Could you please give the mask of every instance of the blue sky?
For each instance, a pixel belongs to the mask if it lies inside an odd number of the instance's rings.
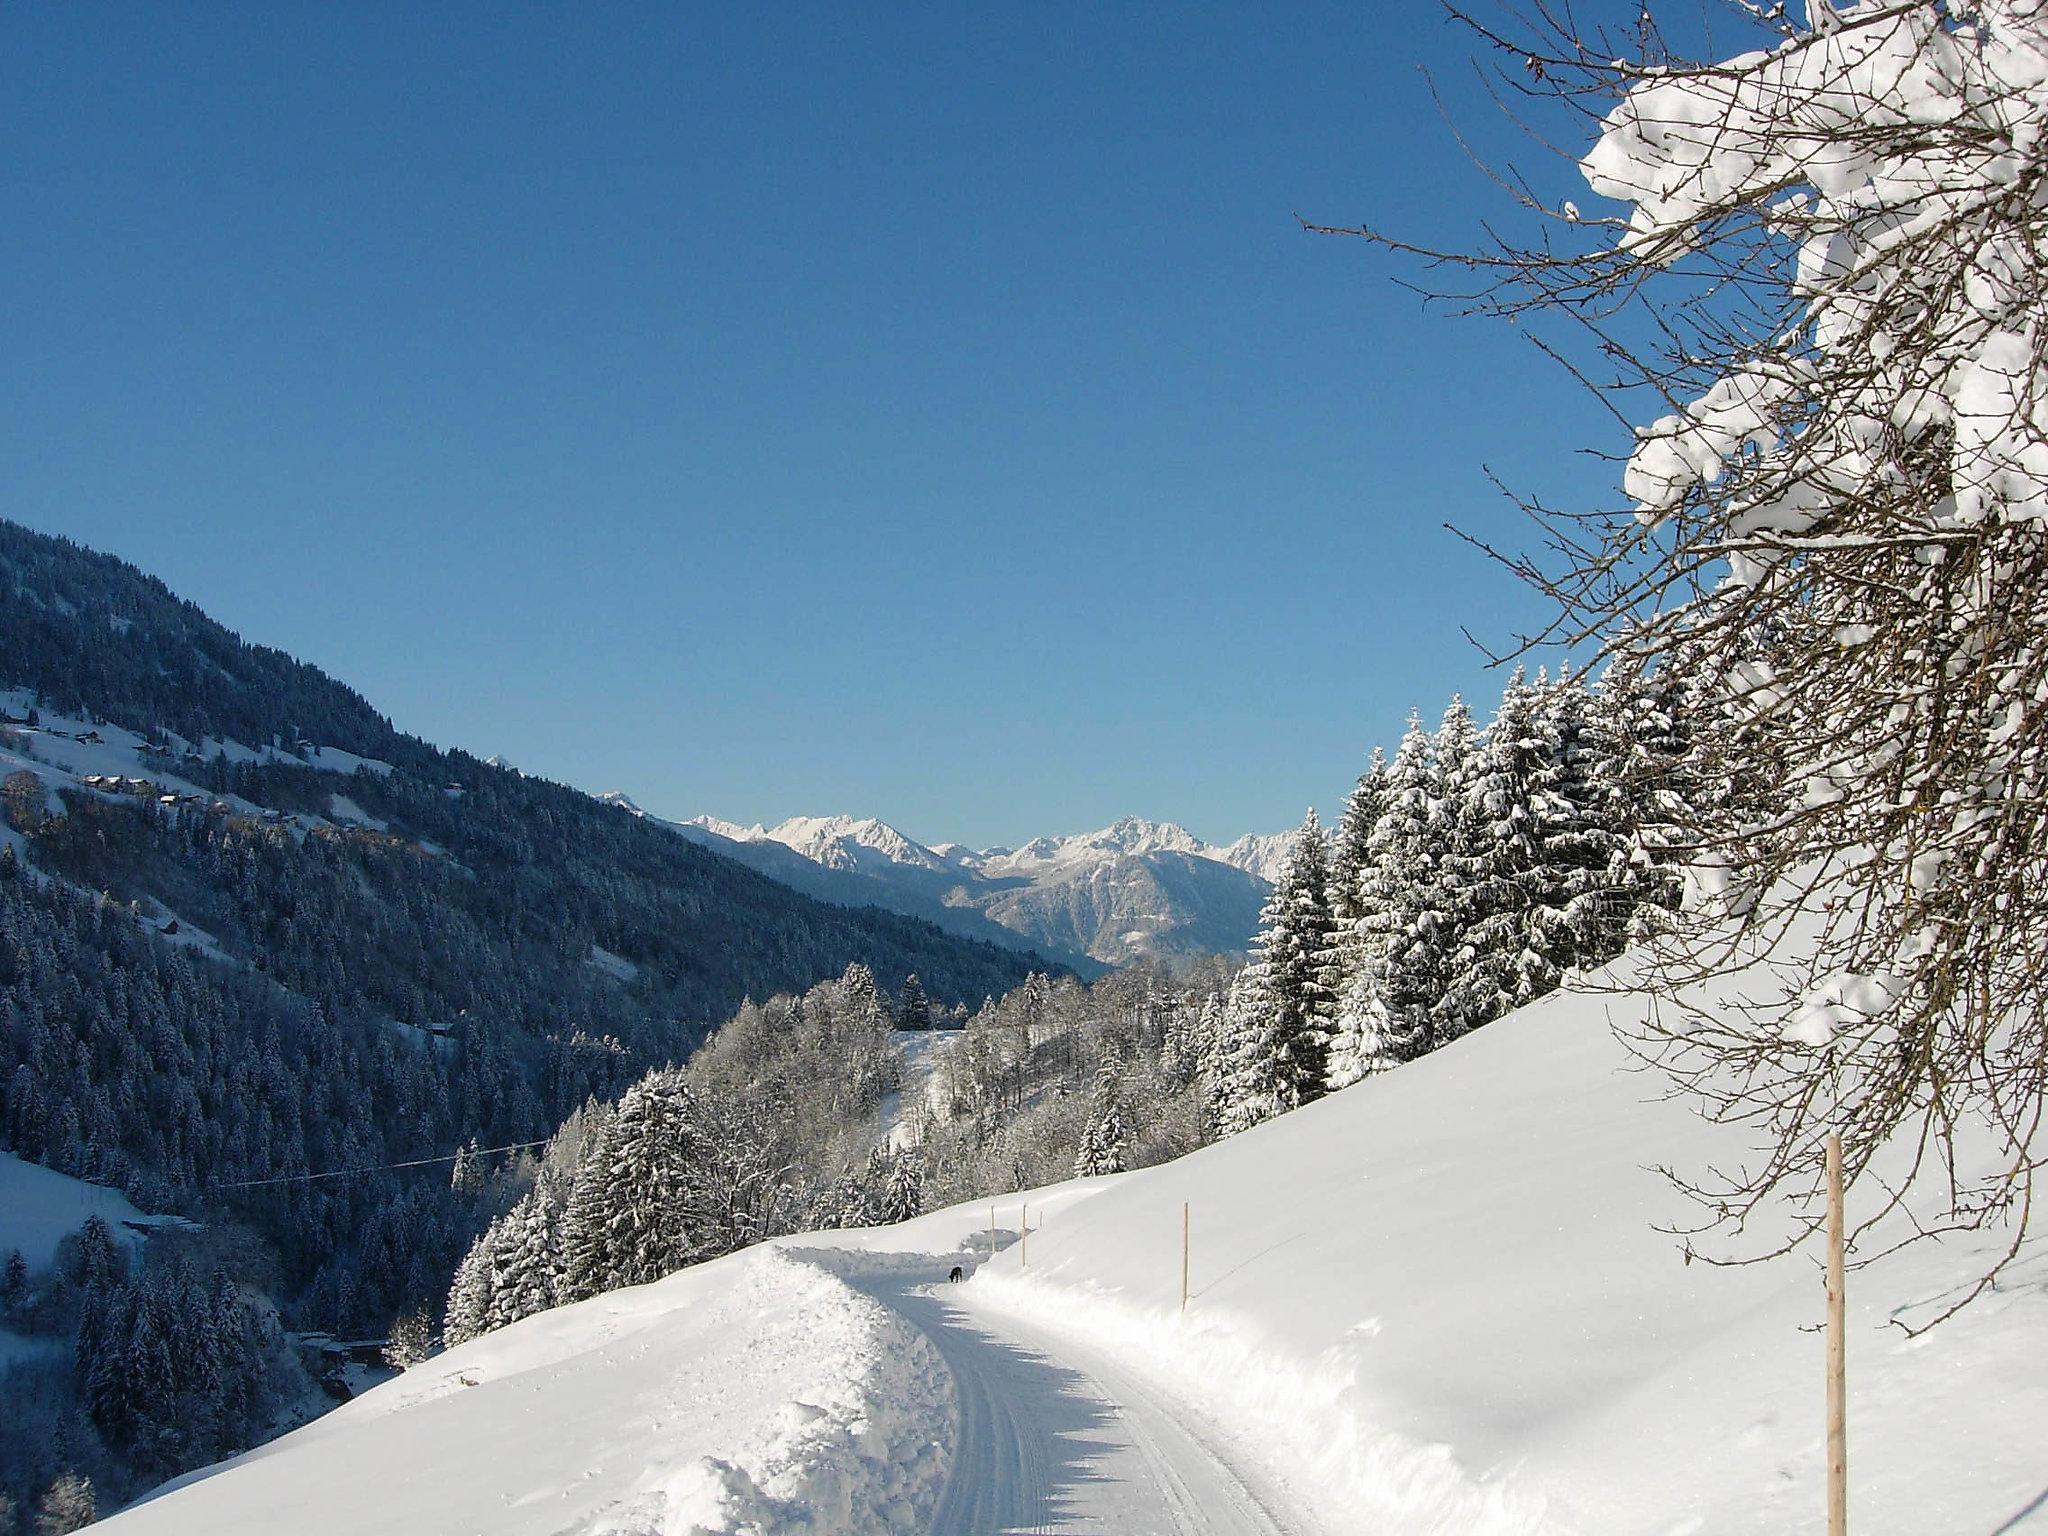
[[[1494,145],[1493,111],[1470,85],[1469,44],[1424,0],[1381,6],[9,7],[0,12],[0,293],[0,513],[127,557],[250,638],[285,647],[358,687],[403,728],[674,815],[879,814],[922,838],[1005,843],[1145,813],[1219,840],[1336,806],[1373,742],[1393,743],[1409,708],[1500,686],[1460,629],[1503,640],[1541,607],[1439,526],[1523,540],[1483,469],[1555,497],[1606,500],[1612,471],[1573,450],[1617,446],[1613,424],[1509,329],[1424,306],[1364,244],[1303,235],[1294,214],[1469,245],[1482,219],[1516,217],[1439,120],[1420,70],[1434,70],[1461,126]],[[1579,195],[1566,166],[1529,154],[1545,196]]]

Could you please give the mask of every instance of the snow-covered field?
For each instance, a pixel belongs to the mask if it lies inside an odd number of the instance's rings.
[[[1557,996],[1415,1064],[1172,1165],[944,1212],[893,1228],[800,1237],[528,1321],[439,1357],[295,1434],[116,1519],[122,1534],[274,1531],[736,1533],[1000,1529],[1415,1533],[1792,1533],[1822,1530],[1820,1279],[1809,1254],[1750,1269],[1690,1263],[1653,1224],[1685,1213],[1649,1163],[1695,1166],[1728,1146],[1632,1066],[1607,1020],[1649,1006],[1641,996]],[[1851,1529],[1904,1535],[2048,1532],[2048,1261],[2036,1240],[1997,1292],[1918,1340],[1892,1324],[1926,1314],[1988,1258],[1991,1239],[1918,1245],[1851,1274]],[[1191,1304],[1180,1314],[1182,1203],[1192,1223]],[[1014,1241],[1028,1201],[1029,1245]]]
[[[50,1268],[62,1238],[77,1231],[92,1216],[99,1215],[119,1240],[138,1246],[143,1238],[138,1227],[178,1223],[180,1218],[146,1216],[116,1189],[90,1184],[0,1151],[0,1262],[13,1250],[21,1251],[32,1273]]]

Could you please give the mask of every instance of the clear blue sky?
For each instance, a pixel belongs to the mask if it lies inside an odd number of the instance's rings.
[[[1459,36],[1426,0],[1369,6],[15,6],[0,10],[1,513],[129,558],[249,637],[289,649],[359,688],[402,728],[678,816],[705,810],[744,820],[841,809],[883,816],[921,838],[1003,843],[1145,813],[1219,840],[1337,804],[1372,742],[1392,743],[1410,706],[1499,687],[1459,628],[1502,639],[1538,605],[1439,526],[1521,537],[1482,469],[1549,493],[1604,500],[1612,473],[1572,450],[1616,446],[1612,424],[1509,330],[1423,306],[1362,243],[1303,235],[1294,214],[1470,244],[1483,217],[1513,215],[1438,119],[1419,69],[1437,70],[1462,126],[1493,135]],[[1531,157],[1550,197],[1578,194],[1564,170]]]

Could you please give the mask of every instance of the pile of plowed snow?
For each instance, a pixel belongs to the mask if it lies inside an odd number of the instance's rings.
[[[496,1536],[652,1536],[656,1533],[913,1530],[934,1505],[947,1466],[953,1417],[950,1381],[923,1335],[817,1266],[766,1245],[639,1287],[547,1313],[445,1352],[313,1423],[214,1471],[175,1483],[111,1522],[121,1532],[260,1533],[492,1533]]]

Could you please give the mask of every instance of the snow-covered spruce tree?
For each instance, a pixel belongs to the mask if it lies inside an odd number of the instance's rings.
[[[1947,1197],[1951,1224],[1973,1228],[2029,1208],[2048,1075],[2048,650],[2048,102],[2048,17],[2033,0],[1810,2],[1803,28],[1781,7],[1748,7],[1758,46],[1707,66],[1672,58],[1648,21],[1621,38],[1575,34],[1572,11],[1545,6],[1475,23],[1520,89],[1602,119],[1582,175],[1619,213],[1560,206],[1551,233],[1524,246],[1451,257],[1477,278],[1481,306],[1586,337],[1639,428],[1623,481],[1627,508],[1548,521],[1561,558],[1511,561],[1561,601],[1553,639],[1595,638],[1624,663],[1664,669],[1697,697],[1718,699],[1778,756],[1784,793],[1762,813],[1729,794],[1691,826],[1693,903],[1661,979],[1703,975],[1767,940],[1796,971],[1794,1008],[1677,1018],[1644,1043],[1719,1118],[1758,1126],[1766,1151],[1726,1176],[1699,1175],[1709,1219],[1738,1224],[1766,1198],[1818,1186],[1825,1131],[1840,1128],[1852,1183],[1896,1135]]]
[[[627,1090],[591,1158],[580,1168],[568,1203],[565,1251],[564,1299],[576,1299],[657,1279],[706,1255],[695,1164],[703,1149],[697,1103],[677,1071],[656,1071]]]
[[[1581,679],[1569,675],[1540,693],[1536,720],[1552,751],[1552,773],[1543,793],[1535,798],[1542,870],[1531,920],[1531,947],[1557,975],[1598,965],[1618,955],[1625,941],[1632,898],[1627,841],[1615,821],[1612,793],[1600,777],[1600,765],[1614,756]]]
[[[914,973],[906,976],[900,995],[897,1016],[898,1028],[908,1031],[926,1031],[933,1027],[932,1015],[929,1000],[918,977]]]
[[[1359,903],[1359,881],[1370,856],[1370,841],[1383,809],[1388,768],[1382,748],[1373,747],[1367,767],[1352,789],[1332,840],[1330,863],[1330,909],[1341,939],[1353,931],[1361,914]]]
[[[1329,909],[1327,839],[1312,808],[1296,836],[1289,860],[1263,909],[1253,959],[1233,989],[1225,1069],[1225,1130],[1231,1132],[1314,1100],[1327,1090],[1329,1047],[1336,1007],[1336,952],[1334,924]]]
[[[1127,1166],[1126,1155],[1130,1130],[1122,1080],[1122,1064],[1113,1056],[1104,1059],[1098,1070],[1089,1112],[1074,1165],[1075,1175],[1085,1177],[1123,1172]]]
[[[1557,772],[1556,743],[1537,721],[1537,694],[1517,669],[1477,749],[1462,794],[1460,842],[1447,855],[1447,874],[1457,893],[1460,937],[1449,964],[1438,1018],[1455,1020],[1459,1033],[1483,1025],[1554,987],[1557,974],[1546,958],[1531,950],[1531,912],[1538,902],[1543,853],[1536,799],[1548,795]]]
[[[1683,896],[1683,870],[1692,855],[1688,840],[1701,824],[1707,776],[1696,760],[1713,742],[1712,702],[1692,700],[1674,668],[1650,670],[1618,663],[1607,668],[1591,703],[1601,724],[1605,755],[1595,776],[1608,794],[1612,820],[1626,841],[1624,878],[1631,897],[1630,936],[1645,937],[1667,931]]]
[[[1368,854],[1357,881],[1357,920],[1338,950],[1345,967],[1334,1033],[1332,1085],[1341,1086],[1406,1058],[1406,1047],[1424,1035],[1426,1014],[1440,988],[1415,962],[1412,938],[1428,900],[1427,885],[1434,877],[1431,820],[1434,785],[1430,735],[1413,715],[1385,775],[1380,815],[1368,842]]]
[[[1285,1112],[1270,1067],[1273,1056],[1271,1033],[1277,1010],[1262,966],[1248,963],[1233,978],[1222,1006],[1216,1069],[1205,1085],[1210,1118],[1219,1136],[1232,1136]]]

